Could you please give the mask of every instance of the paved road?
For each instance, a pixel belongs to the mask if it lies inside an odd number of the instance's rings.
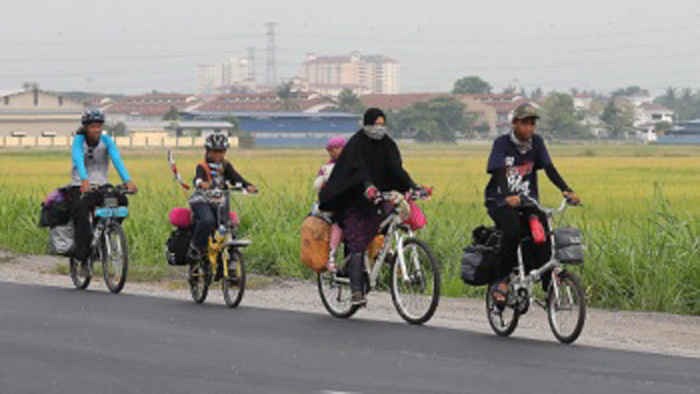
[[[344,321],[322,315],[241,307],[233,311],[219,305],[202,305],[176,300],[122,294],[117,296],[99,291],[82,292],[71,289],[0,283],[0,393],[316,393],[486,393],[700,393],[700,360],[573,346],[513,338],[507,339],[464,331],[356,319]]]

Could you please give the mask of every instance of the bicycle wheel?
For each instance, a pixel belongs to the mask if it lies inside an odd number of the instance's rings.
[[[70,257],[69,265],[70,269],[70,276],[75,287],[80,290],[85,290],[89,285],[91,281],[92,275],[92,259],[90,256],[85,264],[84,264],[78,260],[73,257]]]
[[[244,261],[241,253],[236,248],[230,247],[223,250],[219,257],[219,264],[223,264],[224,261],[227,261],[228,269],[228,278],[222,278],[222,293],[227,306],[231,308],[237,307],[240,303],[244,295],[246,280],[246,273]]]
[[[487,316],[490,325],[494,332],[499,336],[507,337],[511,335],[517,327],[519,321],[520,313],[515,305],[508,303],[505,304],[496,302],[496,301],[492,295],[492,288],[496,284],[487,286],[487,288],[485,300]]]
[[[440,294],[440,274],[437,261],[426,243],[416,238],[409,238],[403,241],[403,250],[397,252],[403,255],[406,272],[404,273],[398,257],[394,259],[391,272],[391,292],[394,305],[401,317],[410,324],[422,324],[428,321],[433,315],[438,305]]]
[[[110,291],[115,294],[119,293],[123,288],[127,279],[128,263],[128,249],[127,238],[121,225],[117,222],[112,222],[105,231],[101,244],[102,266],[105,283]]]
[[[573,343],[577,339],[581,333],[584,325],[586,314],[586,301],[584,289],[581,285],[580,280],[575,274],[564,270],[560,272],[556,281],[556,288],[554,282],[550,286],[547,296],[547,310],[550,327],[556,338],[561,342],[567,344]]]
[[[196,262],[190,263],[188,279],[189,283],[191,296],[196,303],[200,304],[204,302],[207,296],[210,282],[211,282],[211,272],[210,263],[205,256]]]
[[[337,318],[348,318],[354,315],[360,307],[356,305],[352,305],[351,296],[352,295],[349,283],[349,278],[339,277],[333,273],[326,271],[318,274],[318,289],[321,300],[326,310],[333,316]]]

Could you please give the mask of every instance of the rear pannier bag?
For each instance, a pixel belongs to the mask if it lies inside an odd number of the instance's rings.
[[[473,244],[464,248],[461,263],[461,278],[467,284],[476,286],[485,285],[495,280],[498,267],[498,251],[500,246],[501,232],[492,227],[479,226],[472,231]]]
[[[171,232],[171,233],[166,243],[165,251],[166,259],[169,265],[178,266],[186,265],[188,263],[187,258],[187,254],[191,240],[192,240],[194,232],[194,226],[183,228],[179,228]]]
[[[70,256],[74,248],[74,226],[71,220],[68,224],[51,227],[49,231],[49,253],[64,256]]]
[[[584,248],[582,238],[582,233],[580,229],[570,228],[558,228],[553,230],[555,246],[555,258],[561,262],[572,263],[582,263],[584,260]]]
[[[467,284],[477,286],[485,285],[496,279],[494,273],[497,266],[497,255],[494,248],[478,245],[470,245],[465,247],[462,255],[461,266],[461,278]]]

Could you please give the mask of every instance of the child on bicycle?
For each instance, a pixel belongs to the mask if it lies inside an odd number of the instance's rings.
[[[188,259],[194,261],[199,260],[208,248],[208,238],[217,224],[218,212],[218,206],[209,200],[206,191],[211,188],[216,188],[227,191],[227,182],[231,184],[241,184],[244,189],[250,193],[258,192],[256,186],[247,181],[237,172],[229,161],[225,160],[226,151],[229,147],[228,136],[221,134],[215,133],[208,136],[205,141],[205,156],[203,161],[197,165],[194,181],[195,190],[189,200],[190,206],[194,214],[195,229],[188,253]],[[228,221],[228,200],[226,206],[226,214],[222,221]]]
[[[130,193],[138,191],[123,162],[116,145],[111,137],[102,133],[105,116],[99,109],[88,109],[82,114],[81,121],[82,125],[76,133],[72,146],[72,176],[71,186],[68,190],[71,202],[71,216],[74,222],[75,230],[74,240],[75,244],[74,257],[84,264],[90,256],[93,235],[90,222],[90,216],[95,207],[103,203],[103,194],[94,189],[109,185],[108,178],[109,163],[110,159]],[[119,205],[129,205],[126,196],[119,195]]]
[[[314,182],[314,186],[319,192],[325,185],[330,177],[338,157],[339,158],[346,141],[341,135],[330,138],[326,146],[326,150],[329,156],[329,161],[321,167]],[[337,268],[335,264],[335,259],[336,251],[342,239],[342,230],[339,224],[334,220],[331,212],[318,211],[317,202],[314,206],[312,214],[319,216],[326,220],[332,224],[331,231],[329,253],[328,259],[325,267],[331,272],[336,272]]]
[[[499,302],[505,302],[508,287],[506,278],[517,264],[517,252],[521,239],[530,232],[528,220],[532,215],[536,216],[547,232],[547,221],[545,215],[531,207],[523,206],[530,199],[539,200],[537,174],[538,169],[544,169],[547,176],[554,185],[558,187],[571,204],[580,204],[580,199],[570,188],[555,168],[545,145],[543,138],[535,133],[536,123],[540,116],[533,105],[526,103],[516,108],[513,116],[511,133],[499,137],[495,140],[488,160],[487,172],[492,176],[485,190],[485,205],[489,214],[502,234],[499,256],[499,264],[496,274],[497,279],[492,287],[494,299]],[[551,256],[551,247],[548,242],[538,245],[530,241],[523,244],[523,256],[527,269],[537,268],[548,261]],[[542,285],[547,286],[545,279]]]

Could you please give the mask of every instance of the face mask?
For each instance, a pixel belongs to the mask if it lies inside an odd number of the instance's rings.
[[[364,129],[365,133],[371,138],[376,140],[380,140],[381,139],[387,134],[387,130],[386,126],[380,125],[375,125],[371,126],[365,126]]]

